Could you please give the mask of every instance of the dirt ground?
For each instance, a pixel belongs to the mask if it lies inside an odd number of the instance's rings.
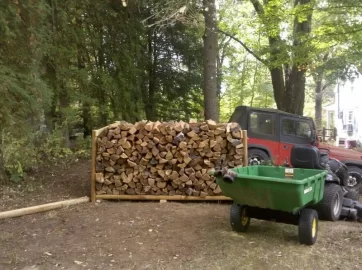
[[[229,223],[229,205],[225,203],[195,203],[102,201],[96,204],[86,203],[62,209],[10,219],[0,220],[0,269],[227,269],[361,269],[362,261],[362,224],[344,221],[334,222],[319,222],[319,241],[312,247],[303,246],[298,243],[296,226],[253,220],[247,233],[239,234],[231,231]],[[33,174],[19,186],[13,185],[1,188],[0,211],[89,195],[90,160],[81,160],[74,164],[45,167]]]

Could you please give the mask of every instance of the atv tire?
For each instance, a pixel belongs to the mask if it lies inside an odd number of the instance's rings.
[[[343,196],[343,192],[341,186],[338,185],[333,183],[326,183],[325,186],[324,194],[323,198],[319,203],[317,206],[318,212],[321,220],[322,219],[332,221],[338,221],[340,217],[342,209]]]

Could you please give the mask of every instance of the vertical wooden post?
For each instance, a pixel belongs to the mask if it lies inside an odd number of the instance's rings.
[[[95,201],[96,194],[95,193],[95,187],[96,171],[95,167],[96,161],[96,155],[97,149],[96,145],[97,135],[95,130],[93,130],[92,133],[92,156],[91,175],[91,202],[94,203]]]
[[[322,139],[324,143],[326,140],[326,129],[327,128],[323,127],[322,132]]]
[[[243,130],[242,132],[243,136],[243,166],[246,167],[247,167],[249,162],[248,159],[248,139],[247,130]]]

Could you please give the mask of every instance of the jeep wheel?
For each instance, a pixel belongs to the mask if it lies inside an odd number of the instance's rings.
[[[259,149],[251,149],[248,151],[249,165],[249,166],[256,165],[260,165],[265,162],[271,159],[269,158],[268,154],[264,151]]]

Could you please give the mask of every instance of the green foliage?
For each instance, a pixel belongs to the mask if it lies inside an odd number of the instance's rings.
[[[44,7],[44,1],[39,0],[32,3],[24,3],[27,1],[19,1],[18,6],[9,3],[0,9],[0,91],[2,94],[0,101],[0,129],[13,124],[17,121],[26,117],[30,114],[35,114],[39,113],[39,109],[46,107],[50,99],[51,92],[47,86],[40,78],[41,69],[41,65],[40,61],[42,57],[43,44],[46,43],[46,26],[43,20],[47,11]],[[33,28],[27,27],[30,23]],[[34,32],[32,29],[38,29]]]
[[[61,126],[59,127],[54,130],[46,139],[44,143],[38,148],[38,150],[41,156],[41,160],[51,161],[55,161],[59,159],[65,159],[69,158],[72,154],[73,153],[69,148],[65,148],[64,145],[63,139],[64,141],[64,139]]]
[[[222,89],[220,104],[220,121],[228,121],[236,106],[245,105],[259,107],[275,107],[273,95],[273,91],[267,67],[248,53],[245,49],[241,47],[230,39],[226,47],[223,47],[223,52],[226,60],[223,66]],[[261,55],[265,44],[257,27],[259,22],[251,19],[254,17],[253,12],[253,7],[246,2],[235,5],[233,1],[225,0],[220,8],[220,16],[221,20],[219,27],[227,32],[241,36],[244,43],[254,49],[255,54]],[[241,33],[238,25],[246,25]]]
[[[6,165],[6,169],[10,174],[13,179],[23,178],[26,174],[26,170],[33,166],[33,165],[37,163],[37,154],[34,150],[34,146],[29,143],[29,138],[23,138],[19,140],[11,137],[11,134],[7,133],[4,137],[4,145],[6,145],[4,148],[4,160]]]
[[[6,170],[11,176],[10,180],[16,181],[22,179],[26,175],[26,171],[39,161],[38,160],[37,151],[35,151],[34,139],[37,135],[36,133],[28,132],[32,130],[26,123],[22,123],[22,125],[16,126],[11,129],[3,130],[1,134],[1,141],[2,149],[5,165]]]
[[[116,120],[136,121],[153,118],[162,121],[193,118],[201,119],[203,107],[202,76],[203,22],[202,1],[182,1],[150,0],[128,1],[127,8],[116,0],[98,1],[83,0],[75,1],[20,0],[1,3],[0,10],[0,129],[2,135],[0,149],[5,158],[6,168],[16,182],[34,165],[61,159],[68,160],[79,157],[90,157],[90,131]],[[282,66],[284,71],[293,66],[307,69],[306,113],[313,115],[315,79],[322,79],[326,89],[324,93],[325,103],[332,100],[331,90],[337,79],[344,80],[356,76],[355,70],[362,69],[362,23],[360,19],[362,8],[350,0],[311,1],[305,5],[295,5],[298,1],[275,0],[269,1],[258,1],[265,10],[260,16],[253,5],[254,1],[220,0],[218,12],[219,28],[241,40],[245,47],[224,35],[219,34],[218,81],[221,121],[227,121],[236,106],[276,107],[269,69]],[[295,22],[305,22],[313,12],[312,34],[294,31]],[[68,138],[77,131],[81,134],[75,141]],[[270,46],[270,38],[275,38],[274,46]],[[254,56],[258,56],[261,61],[257,61]]]
[[[44,162],[81,157],[89,157],[90,147],[89,135],[91,130],[106,125],[115,120],[124,120],[133,122],[150,117],[167,120],[177,117],[184,120],[197,117],[202,109],[202,92],[200,83],[202,71],[202,25],[178,23],[169,24],[164,27],[147,27],[156,19],[149,16],[161,7],[150,1],[130,1],[125,8],[120,1],[92,1],[86,0],[74,1],[20,0],[14,2],[10,0],[0,5],[0,91],[2,95],[0,102],[0,131],[3,131],[5,140],[0,145],[0,149],[4,154],[7,171],[12,175],[22,175],[32,166]],[[82,136],[73,141],[68,138],[79,129]],[[198,10],[193,13],[197,18]],[[23,125],[20,132],[17,128]],[[83,138],[83,132],[87,137]]]
[[[27,172],[33,168],[45,164],[61,162],[66,163],[73,161],[77,158],[90,158],[91,148],[91,137],[84,138],[80,137],[75,138],[73,149],[64,147],[62,129],[62,127],[58,127],[50,134],[45,136],[37,132],[33,133],[29,132],[25,136],[17,137],[16,135],[9,132],[3,134],[3,153],[7,171],[10,175],[10,181],[19,182],[25,177]],[[28,126],[27,131],[31,130]],[[40,145],[37,141],[41,141]]]
[[[91,137],[84,138],[82,137],[77,137],[75,141],[75,145],[73,149],[73,153],[75,156],[75,157],[84,159],[86,158],[90,158],[91,156],[91,148],[92,144],[91,141]]]

